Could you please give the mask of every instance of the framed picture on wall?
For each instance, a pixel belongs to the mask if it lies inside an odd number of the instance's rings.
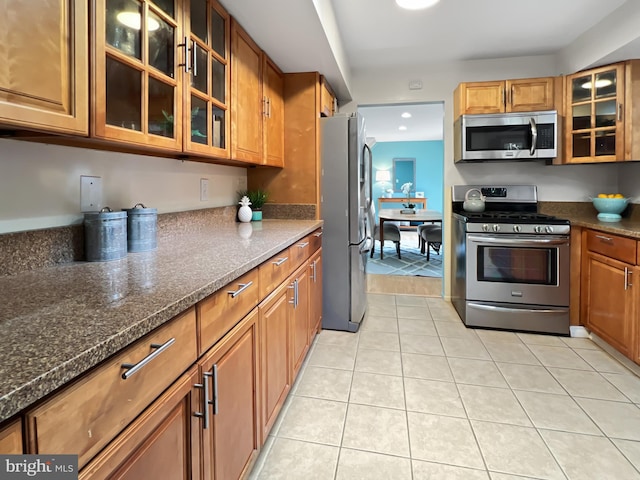
[[[416,191],[415,193],[415,197],[418,198],[424,198],[425,195],[423,191]]]

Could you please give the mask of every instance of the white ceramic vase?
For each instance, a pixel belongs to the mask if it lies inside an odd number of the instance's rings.
[[[238,213],[238,217],[239,221],[244,223],[251,222],[252,218],[252,210],[248,205],[244,205],[239,208]]]

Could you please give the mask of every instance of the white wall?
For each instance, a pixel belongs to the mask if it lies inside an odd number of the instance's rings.
[[[354,111],[357,105],[444,101],[445,108],[444,131],[445,157],[444,180],[445,191],[450,186],[456,184],[487,183],[532,183],[538,186],[540,199],[544,201],[584,201],[588,196],[605,189],[614,191],[618,184],[618,168],[614,165],[586,165],[548,166],[540,162],[490,162],[478,164],[453,164],[453,92],[457,85],[462,82],[559,75],[559,66],[557,56],[524,57],[451,63],[405,69],[391,69],[381,72],[355,71],[352,80],[354,101],[343,107],[341,111]],[[423,90],[408,90],[408,82],[414,79],[422,79]]]
[[[4,139],[0,139],[0,233],[11,232],[67,225],[81,222],[84,216],[80,211],[80,175],[102,176],[103,188],[103,206],[107,205],[113,209],[130,208],[141,201],[148,208],[157,208],[160,213],[206,208],[235,204],[236,191],[246,186],[246,169],[171,159],[58,146]],[[209,178],[209,201],[200,202],[200,178]]]

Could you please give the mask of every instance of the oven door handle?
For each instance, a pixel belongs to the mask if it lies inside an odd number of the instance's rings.
[[[528,311],[542,314],[546,313],[551,314],[566,314],[570,310],[566,308],[542,309],[516,308],[505,307],[492,305],[481,304],[467,301],[467,305],[468,307],[495,312],[496,311],[515,313],[518,313],[524,311]]]
[[[516,245],[520,246],[533,245],[569,245],[569,237],[565,236],[557,238],[521,238],[523,237],[515,238],[502,238],[468,235],[468,240],[478,243],[506,245]]]

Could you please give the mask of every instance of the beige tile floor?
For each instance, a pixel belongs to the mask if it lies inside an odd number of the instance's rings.
[[[446,479],[459,480],[588,479],[640,479],[640,379],[588,339],[466,329],[448,302],[443,299],[401,295],[369,294],[369,313],[358,333],[323,331],[318,335],[296,382],[250,476],[252,480],[272,479],[401,480]]]

